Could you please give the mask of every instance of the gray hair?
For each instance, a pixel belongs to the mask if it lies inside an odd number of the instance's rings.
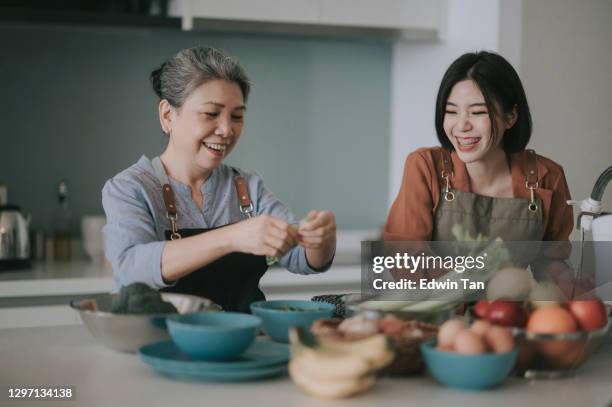
[[[214,48],[198,46],[181,50],[175,55],[167,60],[150,74],[150,79],[154,91],[160,99],[166,99],[173,107],[181,107],[185,100],[191,92],[202,84],[212,80],[226,80],[237,84],[241,89],[245,103],[248,97],[252,83],[244,69],[236,59]]]

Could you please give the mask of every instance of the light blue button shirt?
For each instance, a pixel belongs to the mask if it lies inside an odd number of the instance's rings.
[[[165,231],[172,228],[167,218],[160,182],[149,159],[143,155],[136,163],[107,181],[102,190],[102,202],[107,219],[107,223],[103,230],[106,243],[106,256],[112,264],[115,282],[120,287],[135,282],[143,282],[157,289],[169,286],[163,282],[161,275],[161,256],[165,242]],[[237,222],[245,219],[245,215],[240,213],[238,197],[233,179],[234,175],[231,167],[223,164],[213,171],[202,187],[204,202],[202,210],[193,201],[190,187],[170,177],[170,183],[174,193],[178,214],[178,228],[198,228],[209,229]],[[256,215],[266,214],[283,219],[292,224],[298,224],[298,220],[284,204],[277,199],[273,195],[264,185],[261,177],[257,174],[239,169],[240,175],[245,177]],[[320,270],[315,270],[307,264],[304,247],[296,246],[279,260],[279,265],[296,274],[313,274],[328,270],[332,262]]]

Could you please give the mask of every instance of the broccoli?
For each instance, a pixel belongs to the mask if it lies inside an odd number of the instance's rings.
[[[137,282],[121,288],[119,295],[111,302],[111,312],[119,314],[144,314],[167,313],[178,313],[177,309],[170,303],[163,301],[160,293],[146,284]]]

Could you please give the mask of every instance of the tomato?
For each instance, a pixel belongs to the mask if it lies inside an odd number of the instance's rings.
[[[518,327],[522,327],[525,325],[527,318],[526,312],[521,303],[517,302],[497,300],[490,303],[487,308],[486,316],[485,318],[490,322],[497,325]]]
[[[567,301],[567,307],[577,322],[581,330],[591,331],[599,329],[607,325],[608,319],[605,306],[599,299],[594,299],[590,300],[583,300]]]

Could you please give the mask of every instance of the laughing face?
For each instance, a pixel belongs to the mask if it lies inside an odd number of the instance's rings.
[[[502,149],[502,141],[504,132],[514,124],[515,120],[514,113],[503,119],[496,114],[497,135],[493,135],[491,121],[489,115],[489,110],[482,93],[476,83],[471,80],[464,80],[455,84],[451,91],[447,101],[443,124],[446,135],[454,147],[460,159],[465,163],[469,163],[481,160],[490,153]]]
[[[196,88],[185,100],[181,108],[170,108],[168,114],[170,119],[167,123],[169,127],[171,148],[183,159],[191,164],[197,172],[206,172],[214,170],[231,151],[239,140],[242,131],[245,111],[244,99],[240,87],[235,83],[222,80],[214,80],[205,83]]]

